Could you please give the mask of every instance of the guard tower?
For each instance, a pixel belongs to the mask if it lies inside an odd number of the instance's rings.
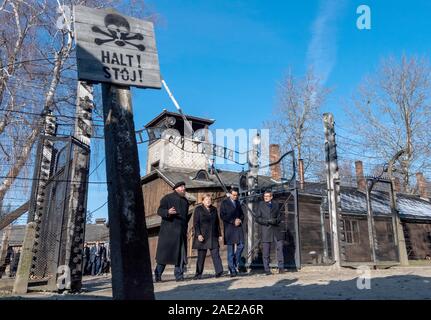
[[[194,169],[198,170],[203,169],[208,170],[208,160],[206,155],[199,153],[200,148],[198,144],[208,141],[208,136],[203,135],[199,135],[199,130],[206,129],[215,122],[213,119],[208,119],[185,115],[195,133],[194,140],[190,135],[181,114],[167,111],[165,108],[161,113],[144,126],[149,136],[149,142],[147,154],[147,159],[146,174],[157,168],[163,169],[170,168],[177,168]]]

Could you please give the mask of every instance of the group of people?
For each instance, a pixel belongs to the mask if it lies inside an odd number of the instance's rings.
[[[242,253],[244,248],[244,233],[242,225],[244,221],[244,213],[238,198],[238,189],[232,188],[229,192],[227,198],[223,200],[220,206],[220,217],[223,222],[224,230],[223,237],[220,226],[220,221],[217,208],[213,206],[211,193],[203,195],[201,204],[196,207],[193,216],[194,235],[193,248],[197,250],[196,274],[193,279],[198,279],[202,277],[207,250],[210,250],[216,277],[223,276],[223,267],[219,251],[221,240],[227,247],[227,259],[230,276],[234,277],[238,275]],[[156,255],[155,281],[159,282],[167,264],[174,265],[176,281],[184,281],[184,269],[187,262],[187,230],[190,217],[188,213],[190,205],[185,197],[186,191],[185,182],[181,181],[174,185],[173,192],[162,198],[157,213],[162,218]],[[260,202],[254,215],[257,223],[261,225],[261,240],[263,248],[263,262],[265,274],[272,274],[269,265],[271,243],[276,242],[279,273],[284,273],[283,244],[284,236],[280,225],[282,221],[282,215],[278,204],[273,201],[273,193],[267,190],[264,194],[264,199]]]
[[[102,243],[97,242],[88,247],[88,243],[84,243],[83,258],[83,275],[100,275],[105,273],[109,273],[110,267],[110,255],[109,244],[106,245]]]
[[[20,257],[21,250],[19,248],[15,248],[11,246],[10,245],[7,249],[6,255],[4,261],[2,265],[0,265],[0,279],[4,274],[8,273],[9,277],[15,277],[15,275],[17,271]]]

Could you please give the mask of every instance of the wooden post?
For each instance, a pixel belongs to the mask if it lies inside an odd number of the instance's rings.
[[[21,253],[15,280],[13,290],[13,294],[25,294],[27,291],[29,277],[29,273],[32,263],[32,252],[36,231],[36,222],[29,222],[26,227],[24,240]]]
[[[299,196],[296,178],[296,173],[295,174],[295,178],[293,182],[294,184],[293,192],[294,208],[294,217],[295,235],[294,233],[295,239],[295,263],[296,271],[299,271],[301,268],[301,248],[299,219],[299,210],[298,206],[299,200]],[[296,172],[296,169],[295,164],[294,167],[294,172]]]
[[[376,242],[375,233],[374,220],[371,201],[371,192],[375,182],[367,180],[366,187],[367,212],[368,229],[370,246],[371,252],[371,256],[372,262],[373,262],[375,266],[377,261],[376,254]]]
[[[409,264],[407,251],[402,223],[399,216],[399,212],[397,209],[396,191],[394,189],[394,182],[391,177],[391,209],[393,217],[393,225],[396,243],[397,245],[399,261],[401,266],[408,266]]]
[[[10,235],[11,235],[12,226],[10,223],[8,226],[4,228],[3,235],[1,243],[0,258],[0,278],[2,278],[3,273],[5,270],[4,271],[3,266],[5,263],[5,259],[8,251]]]
[[[17,287],[17,293],[26,293],[28,282],[31,271],[36,269],[36,263],[44,263],[37,260],[37,255],[40,245],[40,236],[43,231],[42,220],[46,205],[45,198],[45,191],[50,175],[54,143],[46,137],[54,136],[56,131],[56,119],[50,110],[45,116],[45,122],[43,134],[38,145],[38,149],[37,154],[39,158],[37,163],[38,167],[35,168],[31,199],[30,200],[27,229],[25,234],[24,243],[28,248],[23,247],[18,266],[17,275],[15,280],[14,291]],[[29,224],[34,221],[34,224]],[[24,262],[20,263],[22,259]]]
[[[82,145],[73,144],[73,157],[70,176],[70,193],[68,209],[67,234],[65,264],[69,267],[71,280],[70,285],[66,283],[66,289],[73,291],[79,291],[82,286],[82,259],[85,232],[88,186],[88,181],[90,154],[90,140],[92,133],[92,111],[94,106],[93,99],[93,88],[91,84],[83,81],[78,81],[75,131],[74,136]]]
[[[333,115],[330,113],[323,114],[325,138],[325,150],[326,162],[327,178],[328,200],[332,243],[333,248],[332,253],[335,267],[341,267],[341,257],[339,237],[339,212],[341,207],[340,194],[340,184],[338,166],[335,137],[334,122]]]
[[[154,294],[147,232],[145,218],[143,196],[140,179],[139,163],[130,91],[129,87],[124,87],[108,84],[102,84],[105,141],[106,167],[108,186],[108,204],[111,254],[112,260],[112,290],[114,299],[154,299]]]
[[[401,221],[400,222],[399,212],[397,209],[397,192],[399,192],[396,181],[397,179],[393,174],[395,161],[396,161],[406,152],[403,150],[399,150],[390,161],[388,167],[388,173],[391,184],[390,194],[391,196],[391,209],[393,216],[395,226],[394,227],[394,232],[396,236],[397,245],[398,249],[398,253],[399,261],[401,266],[408,266],[409,264],[407,250],[405,240],[404,233]]]
[[[320,206],[320,213],[321,233],[321,238],[323,246],[323,261],[325,264],[330,262],[329,261],[328,244],[326,236],[325,221],[325,214],[323,206]]]

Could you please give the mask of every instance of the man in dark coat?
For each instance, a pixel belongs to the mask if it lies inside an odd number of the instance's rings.
[[[229,197],[222,201],[220,208],[220,216],[224,224],[224,242],[227,246],[228,262],[228,266],[231,277],[235,277],[238,272],[238,266],[244,247],[244,236],[242,227],[242,223],[244,219],[244,214],[238,199],[238,189],[230,189]],[[236,244],[236,250],[234,249]]]
[[[281,228],[282,214],[279,207],[279,204],[273,201],[273,196],[271,191],[266,191],[264,194],[264,200],[259,203],[256,215],[256,222],[261,225],[261,240],[263,247],[263,262],[265,273],[268,275],[272,275],[269,267],[270,253],[270,248],[274,240],[276,243],[279,273],[284,273],[284,260],[283,251],[284,235]]]
[[[103,242],[100,245],[99,249],[100,257],[100,261],[99,268],[97,273],[98,275],[102,274],[105,268],[106,262],[106,249]]]
[[[18,248],[17,252],[14,252],[13,257],[10,264],[10,277],[15,277],[18,267],[20,258],[21,250],[19,249]]]
[[[90,258],[88,266],[88,274],[90,275],[94,275],[94,273],[93,269],[95,268],[96,252],[96,248],[94,243],[93,243],[90,248]]]
[[[90,260],[90,249],[88,246],[87,242],[84,243],[83,254],[82,272],[83,275],[87,275],[88,273],[88,268]]]
[[[183,281],[184,266],[187,262],[187,236],[188,222],[190,218],[188,214],[189,208],[189,204],[185,196],[185,182],[181,181],[173,185],[174,192],[167,195],[162,198],[157,213],[162,219],[159,235],[156,256],[157,265],[155,271],[155,282],[161,281],[161,277],[167,263],[175,266],[174,274],[177,281]]]
[[[98,275],[100,267],[101,259],[101,248],[99,242],[96,242],[96,245],[91,248],[90,253],[90,257],[92,264],[92,268],[91,275]]]

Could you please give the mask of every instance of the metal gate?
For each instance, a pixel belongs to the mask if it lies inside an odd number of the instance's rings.
[[[80,152],[90,152],[89,147],[72,137],[57,137],[43,136],[37,152],[36,168],[42,168],[35,172],[34,179],[29,220],[37,222],[35,239],[33,249],[32,265],[30,271],[30,279],[47,280],[47,290],[57,290],[56,286],[58,267],[64,265],[69,266],[67,254],[71,250],[79,255],[82,251],[85,228],[85,214],[79,224],[72,224],[74,231],[79,233],[76,243],[73,243],[73,248],[70,247],[70,237],[68,233],[69,220],[71,220],[71,202],[72,190],[75,183],[86,184],[87,181],[72,181],[73,157]],[[42,180],[44,155],[41,147],[46,143],[45,139],[52,143],[52,161],[49,170],[49,178],[43,189],[44,200],[41,207],[36,198],[40,193],[38,181]],[[35,216],[36,210],[40,210],[39,214]],[[78,266],[81,262],[75,259]]]
[[[396,219],[397,211],[392,201],[394,195],[394,191],[391,182],[387,179],[379,177],[371,177],[366,179],[366,190],[363,192],[350,188],[343,188],[341,192],[341,212],[337,214],[339,231],[340,265],[345,266],[369,265],[376,266],[393,266],[399,264],[399,258],[398,237],[396,223]]]
[[[298,196],[298,190],[296,178],[296,167],[294,151],[289,151],[282,156],[279,160],[274,163],[267,165],[270,167],[279,164],[282,178],[280,182],[275,184],[262,186],[259,182],[256,189],[250,190],[245,187],[241,187],[242,183],[241,180],[245,178],[245,173],[240,174],[240,196],[240,200],[244,202],[243,209],[244,213],[250,211],[249,206],[251,203],[253,208],[257,207],[258,202],[262,200],[263,193],[267,190],[272,190],[274,201],[279,203],[283,218],[282,223],[283,232],[285,236],[283,250],[285,268],[300,270],[301,266],[299,223]],[[262,246],[260,232],[260,226],[254,221],[253,232],[253,239],[250,251],[247,242],[245,250],[247,253],[246,260],[251,257],[251,262],[248,266],[252,269],[263,267],[262,250]],[[270,267],[277,267],[276,250],[276,244],[272,242],[270,257]],[[245,230],[248,230],[248,221],[246,221]]]

